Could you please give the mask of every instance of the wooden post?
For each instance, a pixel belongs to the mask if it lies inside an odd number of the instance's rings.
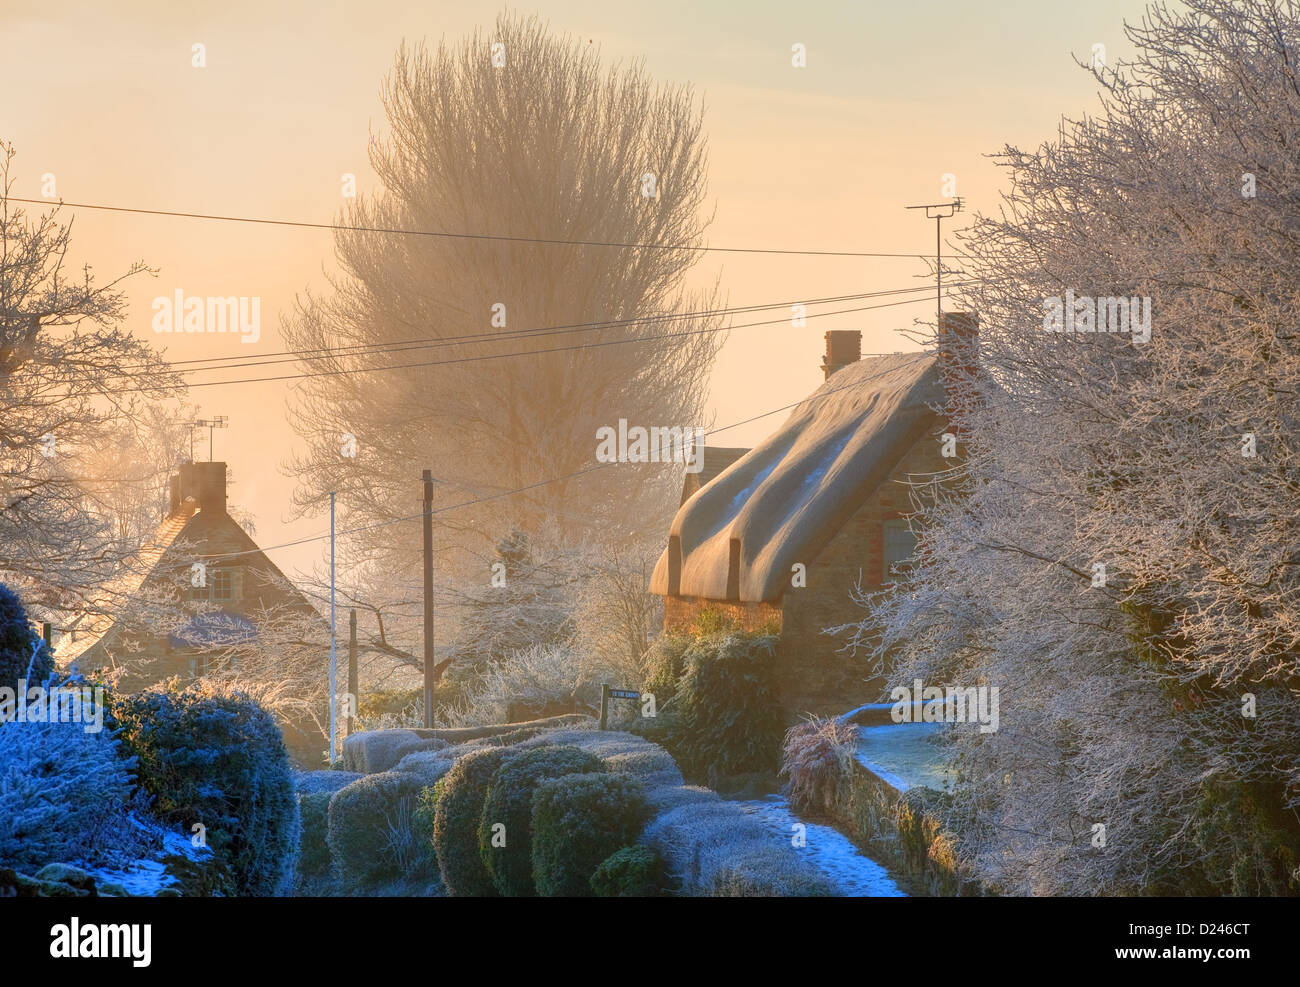
[[[54,647],[53,634],[53,625],[49,622],[42,622],[42,638],[52,655]]]
[[[431,470],[425,469],[423,473],[423,567],[424,597],[423,602],[424,620],[424,727],[433,728],[433,695],[435,683],[433,596],[433,559],[432,516],[433,482]]]
[[[610,686],[606,683],[602,684],[601,703],[601,708],[599,724],[599,729],[603,731],[607,728],[608,707],[610,696]]]
[[[346,726],[346,732],[348,736],[352,735],[355,729],[355,720],[352,714],[359,700],[357,629],[356,609],[352,608],[350,614],[350,633],[348,657],[348,692],[351,698]]]

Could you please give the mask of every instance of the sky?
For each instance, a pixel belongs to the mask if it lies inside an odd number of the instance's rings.
[[[707,243],[727,247],[933,253],[935,226],[905,206],[944,200],[943,176],[951,174],[967,208],[948,229],[997,210],[1006,178],[989,156],[1009,144],[1030,149],[1053,136],[1061,118],[1097,109],[1096,83],[1079,64],[1100,44],[1109,63],[1130,54],[1121,25],[1142,18],[1141,0],[1094,0],[1077,6],[1036,0],[879,2],[662,0],[652,5],[571,0],[509,9],[539,16],[557,33],[587,39],[611,62],[642,59],[656,81],[691,84],[703,99],[710,152],[709,197],[717,211]],[[39,197],[47,174],[64,202],[329,223],[341,210],[341,174],[354,173],[362,194],[379,186],[366,160],[368,140],[387,132],[378,92],[400,42],[455,40],[493,22],[502,5],[465,0],[258,2],[0,0],[0,138],[15,142],[16,196]],[[334,257],[330,231],[66,208],[76,254],[105,280],[139,259],[160,272],[127,282],[128,328],[162,346],[172,361],[282,351],[278,320],[299,292],[323,288]],[[916,349],[903,331],[933,315],[933,294],[920,303],[807,320],[807,325],[735,328],[719,355],[710,384],[708,418],[717,429],[795,403],[819,386],[826,329],[862,329],[864,353]],[[193,388],[202,416],[228,415],[231,427],[215,436],[215,454],[233,467],[232,501],[253,515],[258,543],[268,547],[327,531],[327,517],[290,518],[291,481],[282,469],[297,443],[284,418],[289,382]],[[701,286],[719,278],[728,304],[738,306],[908,287],[933,282],[920,259],[705,253],[690,278]],[[151,327],[153,297],[184,294],[261,297],[261,339],[248,345],[236,335],[159,336]],[[710,444],[751,446],[778,427],[785,412],[710,434]],[[322,542],[269,550],[286,573],[308,571],[324,559]],[[419,463],[412,472],[412,511],[419,510]],[[791,65],[794,44],[806,47],[806,67]],[[195,44],[204,45],[205,66],[193,66]]]

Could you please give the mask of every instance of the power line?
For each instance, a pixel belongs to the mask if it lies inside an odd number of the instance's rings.
[[[816,298],[801,298],[779,302],[679,313],[669,313],[619,320],[571,324],[501,332],[475,333],[443,337],[423,337],[379,343],[361,343],[335,347],[324,347],[277,351],[258,355],[241,363],[224,363],[216,366],[217,361],[243,360],[242,354],[167,362],[167,372],[184,373],[274,365],[282,363],[347,356],[360,356],[455,345],[462,343],[507,341],[522,339],[663,321],[677,321],[785,307],[797,304],[814,305],[928,291],[926,286],[912,287]],[[134,377],[130,370],[150,368],[150,363],[128,364],[112,377]],[[209,363],[215,365],[185,368],[184,364]],[[268,359],[281,356],[287,359]],[[958,282],[962,285],[974,282]]]
[[[419,236],[453,239],[497,241],[515,243],[643,249],[678,250],[695,253],[713,252],[747,254],[930,259],[929,254],[855,251],[833,251],[769,248],[723,247],[694,246],[673,244],[578,240],[406,229],[400,228],[370,227],[178,211],[115,206],[57,200],[58,207],[80,208],[123,213],[302,228]],[[9,196],[9,201],[43,205],[51,205],[51,200]]]
[[[648,343],[666,339],[706,334],[738,328],[744,328],[788,323],[787,318],[746,323],[736,326],[724,326],[615,340],[609,340],[543,349],[493,354],[393,365],[286,374],[266,377],[144,386],[114,389],[114,393],[150,392],[249,383],[273,382],[438,366],[502,359],[520,356],[533,356],[635,343]],[[804,318],[812,318],[859,312],[916,303],[928,299],[915,298],[898,301],[818,313],[808,313]]]
[[[575,478],[617,463],[608,462],[595,464],[570,473],[440,508],[431,512],[436,515],[508,497],[547,485]],[[897,368],[892,368],[851,383],[830,389],[801,400],[728,425],[709,430],[705,435],[711,435],[730,430],[775,414],[796,408],[812,400],[824,398],[834,393],[857,387],[890,373]],[[216,562],[301,545],[329,538],[327,534],[310,536],[285,543],[232,553],[199,557]],[[423,510],[419,513],[390,519],[341,531],[339,535],[357,534],[424,517]]]

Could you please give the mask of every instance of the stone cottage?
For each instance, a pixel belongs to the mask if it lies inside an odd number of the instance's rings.
[[[845,652],[845,639],[822,633],[825,628],[861,621],[865,613],[851,598],[856,585],[867,591],[887,586],[915,551],[916,539],[909,526],[909,478],[927,478],[953,467],[954,459],[943,457],[948,387],[957,372],[974,367],[977,319],[967,313],[944,313],[939,352],[903,353],[861,359],[859,331],[826,332],[825,383],[793,411],[782,428],[710,479],[681,506],[672,523],[667,546],[654,571],[649,590],[665,598],[665,630],[687,631],[704,609],[720,611],[746,629],[779,628],[778,658],[783,702],[791,712],[839,713],[879,697],[880,682],[869,679],[866,657]]]
[[[63,636],[54,654],[62,667],[77,666],[81,671],[114,670],[121,690],[136,692],[174,675],[186,680],[202,676],[229,646],[257,643],[260,616],[273,612],[277,621],[300,618],[328,640],[328,626],[311,604],[227,512],[226,464],[222,462],[184,463],[169,482],[169,510],[130,574],[108,590],[103,609],[119,616],[91,618]],[[305,716],[303,723],[282,724],[286,746],[298,761],[316,767],[327,744]],[[322,675],[328,667],[328,642],[321,655]],[[328,716],[327,702],[319,713]]]

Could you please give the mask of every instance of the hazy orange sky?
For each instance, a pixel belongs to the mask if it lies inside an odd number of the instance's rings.
[[[651,75],[663,82],[690,82],[705,99],[710,153],[710,196],[718,208],[708,241],[715,246],[932,253],[935,227],[904,206],[941,199],[941,175],[952,173],[969,212],[996,210],[1003,177],[986,156],[1008,143],[1031,147],[1054,134],[1058,118],[1096,108],[1095,82],[1073,62],[1103,43],[1109,62],[1128,54],[1120,23],[1141,18],[1141,0],[1094,0],[1080,5],[1008,0],[993,5],[961,2],[861,3],[678,0],[633,4],[573,0],[510,9],[540,15],[555,31],[591,40],[608,60],[644,59]],[[377,93],[401,39],[453,40],[495,20],[499,3],[402,0],[201,3],[190,0],[87,2],[0,0],[0,136],[17,144],[17,196],[40,196],[42,174],[53,173],[59,198],[73,202],[319,222],[334,221],[341,206],[340,174],[355,172],[362,193],[377,187],[366,157],[369,136],[387,132]],[[304,287],[320,288],[334,257],[331,232],[70,209],[76,253],[105,280],[140,258],[161,272],[129,282],[129,326],[177,360],[281,351],[279,316]],[[736,328],[715,365],[710,402],[714,425],[723,426],[799,400],[819,384],[824,330],[862,328],[867,353],[917,348],[898,331],[933,315],[933,295],[918,304],[807,321],[807,327]],[[266,547],[327,530],[327,518],[288,521],[290,482],[279,469],[296,445],[284,416],[288,383],[195,388],[203,416],[229,415],[231,428],[216,437],[216,457],[231,462],[237,482],[230,497],[255,516],[258,541]],[[732,306],[908,287],[927,271],[921,260],[706,254],[692,276],[703,282],[718,277]],[[187,294],[261,296],[262,339],[248,346],[232,335],[156,336],[150,328],[150,300],[180,288]],[[780,424],[780,414],[711,436],[712,445],[753,445]],[[320,542],[270,552],[286,572],[308,569],[324,557]],[[807,68],[790,66],[794,43],[806,45]],[[419,466],[412,464],[412,511],[419,509]],[[190,65],[196,42],[206,46],[206,68]]]

